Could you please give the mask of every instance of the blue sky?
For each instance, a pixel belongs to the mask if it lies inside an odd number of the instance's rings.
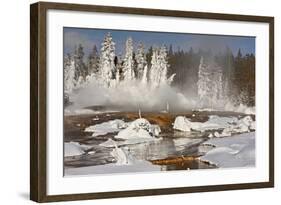
[[[232,36],[218,35],[203,35],[199,34],[177,33],[154,32],[140,31],[113,30],[101,29],[75,28],[68,28],[64,28],[64,54],[73,52],[75,45],[82,44],[84,48],[85,56],[88,56],[89,52],[95,44],[99,51],[103,40],[105,35],[109,32],[112,34],[113,40],[116,44],[116,55],[122,55],[124,51],[125,42],[128,37],[132,37],[134,44],[134,49],[139,42],[141,42],[144,44],[146,49],[151,46],[172,45],[175,52],[179,48],[187,52],[191,46],[196,51],[200,48],[204,50],[212,49],[213,53],[223,52],[227,46],[231,49],[234,55],[236,55],[239,48],[242,50],[242,54],[251,53],[255,54],[255,37]]]

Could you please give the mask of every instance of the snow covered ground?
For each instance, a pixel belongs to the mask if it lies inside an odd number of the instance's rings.
[[[255,132],[251,132],[249,133],[245,133],[228,137],[220,138],[214,138],[207,141],[202,144],[201,147],[213,147],[210,150],[205,153],[206,154],[199,159],[201,160],[215,165],[220,168],[241,167],[250,167],[255,166]]]

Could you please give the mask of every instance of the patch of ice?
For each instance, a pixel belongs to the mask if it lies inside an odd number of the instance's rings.
[[[76,156],[84,154],[86,150],[90,149],[92,147],[87,145],[82,145],[77,142],[67,142],[69,143],[64,143],[64,155],[65,157]]]
[[[231,136],[233,134],[237,133],[241,133],[250,132],[251,130],[255,130],[255,121],[252,120],[251,116],[245,116],[245,117],[239,120],[234,124],[232,124],[227,127],[223,130],[221,134],[217,133],[216,136],[216,137],[220,137]]]
[[[178,139],[173,139],[173,140],[175,147],[181,147],[190,146],[201,142],[203,140],[201,139],[182,138],[176,138]]]
[[[127,165],[134,164],[134,160],[135,161],[124,149],[125,148],[120,148],[116,146],[110,154],[115,158],[116,162],[115,164],[118,165]]]
[[[151,164],[150,162],[146,161],[139,161],[132,165],[118,165],[117,167],[115,163],[113,163],[102,165],[95,166],[77,167],[66,167],[65,170],[65,174],[66,176],[70,176],[75,175],[75,176],[103,174],[125,173],[148,172],[157,171],[161,171],[161,166]]]
[[[239,120],[235,117],[220,117],[215,115],[211,115],[208,120],[208,121],[202,123],[200,122],[192,122],[187,118],[183,116],[180,116],[176,117],[173,128],[182,131],[192,131],[192,130],[204,132],[204,131],[209,130],[218,130],[222,129],[224,130],[220,133],[216,131],[212,135],[216,137],[221,137],[230,136],[233,134],[238,133],[242,133],[249,132],[253,130],[255,130],[255,120],[254,122],[251,116],[246,116],[243,118]]]
[[[124,121],[119,119],[114,119],[116,120],[113,120],[106,122],[90,126],[84,129],[86,130],[83,131],[88,132],[93,132],[92,136],[97,136],[104,135],[108,133],[112,133],[120,131],[122,129],[126,128],[128,125]]]
[[[194,130],[204,132],[202,131],[211,130],[222,129],[227,127],[231,124],[237,122],[237,118],[235,117],[220,117],[215,115],[211,115],[208,120],[209,121],[203,122],[192,122],[187,118],[183,116],[180,116],[176,117],[173,128],[177,130],[184,131],[189,131]]]
[[[249,132],[251,133],[246,133],[232,136],[230,137],[218,138],[214,138],[209,140],[205,142],[201,145],[202,147],[212,145],[215,147],[210,149],[204,156],[200,157],[201,160],[214,164],[221,168],[236,167],[248,167],[255,166],[255,132]]]
[[[135,144],[146,143],[154,141],[159,141],[163,139],[161,138],[154,138],[150,137],[152,138],[135,138],[129,139],[122,141],[115,141],[111,139],[109,139],[106,141],[98,145],[101,146],[109,148],[112,148],[116,146],[116,145],[119,146],[130,145]]]

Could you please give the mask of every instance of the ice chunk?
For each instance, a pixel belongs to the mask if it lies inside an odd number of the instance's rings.
[[[133,164],[132,160],[130,160],[127,154],[124,150],[125,149],[121,148],[115,147],[111,153],[110,153],[116,160],[116,165],[126,165]]]
[[[108,148],[113,147],[117,147],[119,145],[118,142],[115,141],[111,139],[108,139],[108,140],[100,144],[99,145],[99,146],[108,147]]]
[[[237,118],[235,117],[220,117],[215,115],[211,115],[208,120],[209,121],[203,122],[192,122],[187,118],[183,116],[180,116],[176,117],[173,128],[182,131],[192,131],[190,130],[200,131],[202,132],[208,130],[213,130],[222,129],[227,127],[231,124],[237,122]]]
[[[84,131],[87,132],[93,132],[92,136],[97,136],[104,135],[108,133],[112,133],[120,131],[122,129],[126,128],[128,125],[124,121],[119,119],[114,119],[116,120],[113,120],[99,124],[93,125],[86,128],[85,129]]]
[[[83,145],[80,144],[76,142],[67,142],[69,143],[64,143],[64,155],[65,157],[76,156],[84,154],[86,150],[91,148],[91,146]]]
[[[147,120],[143,118],[140,118],[130,123],[128,127],[125,129],[120,131],[115,137],[117,139],[124,139],[143,138],[151,138],[157,136],[158,136],[161,131],[160,127],[157,125],[151,125],[148,120]]]
[[[184,131],[188,132],[191,131],[191,123],[186,117],[182,116],[177,116],[179,117],[176,117],[173,127],[173,128],[177,130]]]
[[[237,123],[229,125],[228,127],[223,130],[221,134],[217,134],[219,135],[216,137],[220,137],[231,136],[233,134],[237,133],[241,133],[250,132],[250,130],[255,130],[255,121],[252,120],[251,116],[245,116],[245,117],[237,121]]]

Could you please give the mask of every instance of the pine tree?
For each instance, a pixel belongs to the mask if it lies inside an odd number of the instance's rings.
[[[169,66],[167,58],[167,50],[165,46],[162,46],[160,49],[159,54],[158,61],[159,59],[160,73],[160,83],[167,83],[168,77],[167,79],[168,70]]]
[[[135,57],[137,66],[136,64],[136,71],[137,77],[138,79],[142,79],[144,72],[145,66],[147,65],[146,58],[144,50],[144,47],[142,43],[141,42],[138,46],[136,55]]]
[[[159,50],[157,49],[153,49],[153,53],[151,57],[151,66],[149,76],[149,80],[152,86],[153,87],[157,87],[159,85],[160,81],[160,67],[158,62]]]
[[[92,73],[96,73],[94,74],[98,73],[99,59],[98,53],[96,45],[95,44],[91,52],[88,57],[88,75],[91,75]]]
[[[83,47],[80,43],[77,48],[76,46],[75,49],[74,55],[75,71],[75,80],[78,81],[80,79],[85,79],[87,75],[87,71],[86,66],[83,60],[84,60],[84,54]]]
[[[152,46],[150,46],[146,54],[146,59],[148,67],[149,69],[151,66],[151,62],[153,53],[153,49]]]
[[[115,56],[115,44],[112,39],[112,37],[110,33],[108,33],[105,37],[103,42],[101,46],[100,58],[99,65],[99,74],[101,82],[104,86],[109,87],[110,87],[113,79],[115,79],[115,75],[116,71],[114,60]]]
[[[135,78],[134,66],[133,53],[133,42],[131,37],[129,37],[126,42],[126,47],[124,60],[123,69],[124,81],[128,82],[129,81],[133,81]]]
[[[72,92],[76,85],[75,74],[75,64],[74,59],[70,54],[66,54],[68,55],[64,58],[64,90],[65,94],[69,95]]]
[[[169,66],[167,56],[167,50],[165,46],[162,46],[160,49],[156,48],[153,51],[153,53],[151,61],[151,66],[149,78],[152,87],[157,87],[162,84],[171,84],[174,78],[175,74],[172,74],[168,79],[168,72]]]
[[[198,96],[200,101],[200,105],[203,106],[208,106],[212,108],[216,107],[219,105],[220,99],[221,101],[223,97],[222,95],[223,90],[222,88],[223,84],[223,80],[222,76],[223,76],[221,68],[214,64],[211,63],[210,62],[208,66],[204,61],[204,59],[205,58],[201,57],[200,62],[198,73],[198,83],[197,81],[198,89]]]

